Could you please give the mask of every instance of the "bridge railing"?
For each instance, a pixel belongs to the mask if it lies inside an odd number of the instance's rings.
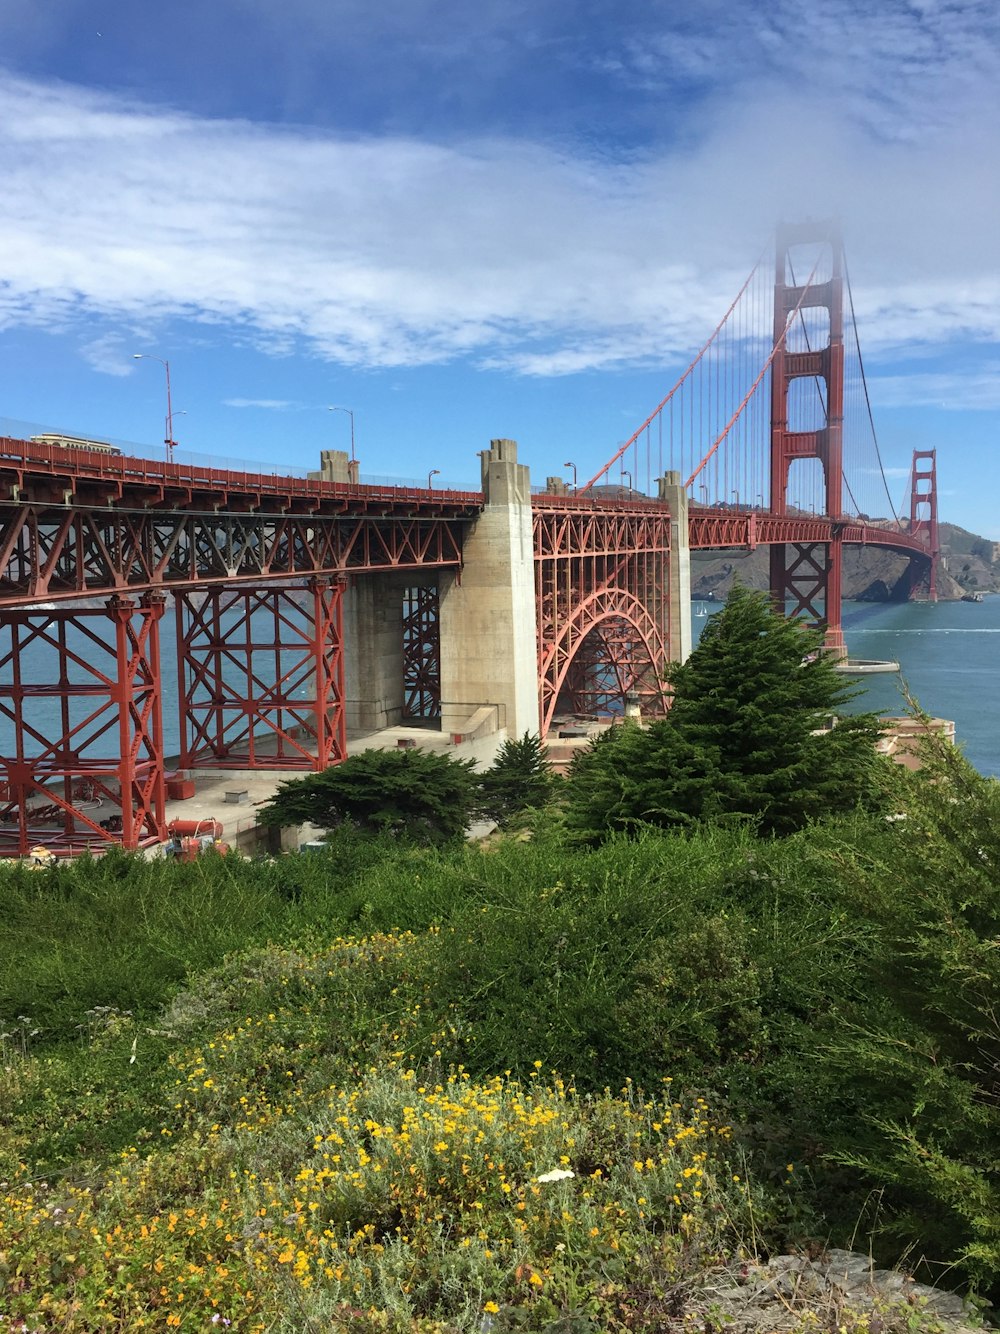
[[[214,486],[235,491],[247,491],[264,495],[298,495],[322,497],[352,495],[375,501],[437,500],[443,502],[482,503],[482,491],[437,487],[430,489],[416,481],[393,479],[349,483],[311,479],[298,470],[246,470],[215,463],[193,463],[183,459],[168,462],[136,456],[2,437],[0,441],[0,470],[6,465],[27,471],[65,477],[167,487],[210,489]]]

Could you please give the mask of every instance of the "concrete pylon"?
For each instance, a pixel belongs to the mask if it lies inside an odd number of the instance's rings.
[[[379,573],[355,577],[345,590],[343,604],[346,726],[351,731],[373,731],[401,724],[403,708],[403,599],[409,579],[407,575]]]
[[[356,460],[350,459],[346,451],[336,450],[320,450],[320,470],[307,473],[308,480],[316,480],[337,483],[357,485],[359,480],[359,464]]]
[[[486,706],[496,706],[497,722],[510,738],[539,730],[539,715],[533,534],[529,468],[517,462],[517,445],[513,440],[495,439],[481,455],[485,508],[464,540],[462,571],[458,576],[442,577],[440,611],[442,731],[464,734],[467,725]]]
[[[687,493],[681,482],[681,474],[676,471],[667,471],[658,481],[658,499],[668,505],[670,516],[670,557],[668,575],[668,622],[670,630],[669,654],[672,660],[684,662],[690,654],[692,647],[691,595],[691,574]]]

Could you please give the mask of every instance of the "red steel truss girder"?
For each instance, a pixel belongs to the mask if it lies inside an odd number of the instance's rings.
[[[440,607],[438,585],[418,585],[405,590],[403,604],[403,719],[435,719],[441,716]]]
[[[47,600],[244,579],[279,580],[297,576],[461,565],[462,521],[434,516],[325,516],[221,514],[161,514],[85,508],[50,509],[0,504],[0,602]]]
[[[926,554],[926,547],[906,532],[852,521],[838,521],[819,516],[777,516],[758,511],[743,512],[734,510],[692,508],[689,512],[689,539],[692,549],[699,549],[811,542],[829,542],[838,538],[848,544],[881,546],[906,554]]]
[[[181,682],[181,768],[212,768],[323,769],[346,757],[342,612],[343,582],[316,578],[303,585],[211,588],[203,595],[179,594],[176,603],[178,656]],[[268,671],[260,670],[261,659],[268,664]]]
[[[546,736],[555,714],[560,693],[575,659],[593,633],[607,629],[608,637],[605,644],[616,638],[629,645],[628,655],[610,655],[606,665],[624,681],[619,702],[623,704],[625,695],[633,690],[645,696],[648,710],[661,713],[665,707],[665,697],[661,683],[662,674],[669,657],[664,623],[650,613],[644,601],[624,588],[611,587],[594,591],[571,606],[564,621],[551,620],[539,629],[540,724],[542,737]],[[630,627],[630,634],[621,635],[622,625]],[[629,675],[625,679],[626,660]]]
[[[561,694],[570,698],[574,712],[589,714],[607,712],[631,697],[648,711],[662,712],[663,693],[655,663],[636,626],[625,618],[612,616],[601,620],[585,638],[569,665]]]
[[[541,731],[546,735],[573,661],[588,642],[591,655],[607,651],[606,669],[612,677],[645,694],[654,708],[663,707],[659,680],[669,655],[669,630],[665,589],[670,551],[670,517],[666,507],[655,503],[607,507],[593,502],[576,507],[548,504],[549,497],[534,497],[533,512]]]
[[[73,853],[118,843],[132,849],[157,843],[164,837],[164,790],[161,685],[159,673],[159,623],[165,605],[161,595],[146,594],[138,606],[131,600],[112,596],[105,609],[53,609],[40,612],[10,611],[0,623],[5,649],[0,655],[0,710],[14,726],[15,755],[0,759],[5,795],[0,810],[0,849],[23,856],[39,841],[54,852]],[[39,683],[35,648],[45,649],[44,661],[56,664],[58,679]],[[55,733],[44,730],[53,710],[37,707],[43,699],[55,704]],[[113,634],[98,633],[111,617]]]
[[[534,548],[536,561],[569,556],[625,556],[640,551],[668,553],[670,548],[669,536],[670,518],[665,506],[654,504],[606,509],[581,505],[577,508],[567,506],[549,507],[549,496],[533,498]]]

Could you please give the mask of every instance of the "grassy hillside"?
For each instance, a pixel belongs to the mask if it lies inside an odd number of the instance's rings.
[[[997,789],[953,758],[933,783],[900,791],[910,816],[901,822],[855,817],[768,841],[743,828],[612,840],[591,851],[572,845],[552,816],[531,840],[435,851],[341,840],[331,853],[255,863],[213,856],[188,866],[118,856],[37,873],[7,869],[1,882],[3,1049],[0,1089],[0,1262],[6,1315],[36,1329],[82,1334],[132,1330],[660,1330],[685,1309],[704,1326],[701,1275],[774,1250],[852,1241],[888,1260],[924,1255],[923,1277],[976,1278],[989,1289],[998,1247],[995,1110],[970,1072],[993,1059],[986,986],[997,923]],[[879,1315],[884,1329],[937,1328],[912,1308]],[[844,1329],[870,1327],[839,1311]]]

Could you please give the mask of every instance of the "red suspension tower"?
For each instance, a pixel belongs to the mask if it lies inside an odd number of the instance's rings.
[[[936,472],[936,450],[920,451],[914,450],[912,456],[909,532],[911,536],[920,536],[927,544],[929,554],[928,601],[937,602],[936,575],[940,551],[938,528]],[[913,583],[918,582],[911,579],[911,597],[913,593]]]
[[[815,459],[822,464],[826,515],[836,521],[842,517],[843,471],[844,350],[843,341],[843,249],[841,237],[829,223],[780,226],[777,233],[774,302],[774,356],[771,369],[770,511],[776,516],[787,515],[789,474],[793,461]],[[775,603],[785,614],[802,615],[825,629],[827,648],[843,657],[846,653],[841,621],[842,543],[835,521],[830,541],[770,546],[770,588]],[[816,381],[825,410],[825,422],[815,430],[789,430],[789,390],[793,381],[804,376]],[[827,345],[813,348],[807,333],[803,350],[789,350],[788,342],[793,333],[793,315],[806,327],[803,311],[825,307],[830,325]],[[802,286],[795,283],[790,252],[797,245],[829,248],[829,278],[815,280],[820,261]]]

